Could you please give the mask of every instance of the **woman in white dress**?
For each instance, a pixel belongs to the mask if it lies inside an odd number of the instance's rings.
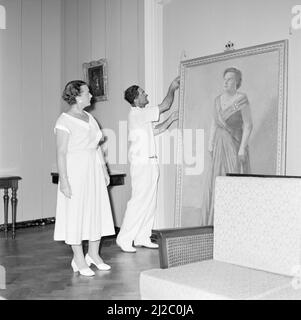
[[[102,134],[97,122],[92,116],[83,109],[90,105],[92,96],[86,83],[80,80],[76,80],[68,83],[65,88],[62,97],[70,106],[69,111],[61,114],[56,123],[55,128],[57,152],[57,163],[59,175],[59,182],[57,196],[56,221],[53,240],[62,241],[71,246],[74,254],[71,264],[74,272],[79,271],[81,275],[90,276],[96,275],[89,267],[92,263],[100,270],[109,270],[110,266],[104,263],[99,254],[100,237],[115,234],[114,226],[107,188],[109,177],[99,144]],[[83,239],[89,241],[88,253],[84,256],[82,244]]]

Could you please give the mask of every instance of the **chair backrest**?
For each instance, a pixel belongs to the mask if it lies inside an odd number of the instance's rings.
[[[299,267],[301,262],[301,179],[277,177],[217,177],[216,182],[214,216],[214,259],[225,262],[286,275],[293,275],[295,269]]]

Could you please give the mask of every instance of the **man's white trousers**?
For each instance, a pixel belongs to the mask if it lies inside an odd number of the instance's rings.
[[[118,242],[124,245],[132,245],[132,241],[139,243],[144,243],[149,242],[154,221],[157,202],[157,196],[159,173],[159,167],[157,159],[152,158],[147,161],[147,163],[132,163],[130,168],[132,191],[131,199],[128,202],[122,225],[119,233],[117,239]]]

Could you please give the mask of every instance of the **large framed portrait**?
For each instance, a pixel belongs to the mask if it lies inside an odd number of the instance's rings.
[[[175,227],[214,225],[214,189],[216,176],[232,173],[236,174],[285,175],[286,171],[286,134],[287,112],[287,74],[288,44],[287,39],[237,50],[226,51],[222,53],[184,61],[180,63],[181,77],[179,112],[179,132],[177,142],[176,194],[175,213]],[[201,170],[192,170],[195,164],[185,161],[185,156],[189,150],[196,155],[201,153]],[[187,131],[201,133],[202,140],[184,138]]]
[[[99,59],[101,60],[93,61],[88,63],[84,63],[83,65],[84,79],[88,84],[90,88],[92,94],[95,101],[104,101],[108,100],[108,82],[107,59]]]

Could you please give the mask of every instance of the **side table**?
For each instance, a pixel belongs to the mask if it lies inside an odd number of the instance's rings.
[[[12,238],[15,239],[16,234],[16,230],[15,226],[16,222],[17,206],[18,198],[17,200],[18,181],[22,179],[21,177],[17,176],[0,176],[0,189],[4,189],[4,197],[3,195],[4,203],[4,227],[6,238],[8,234],[8,210],[9,198],[9,194],[8,190],[11,189],[12,191],[11,199],[12,213]]]

